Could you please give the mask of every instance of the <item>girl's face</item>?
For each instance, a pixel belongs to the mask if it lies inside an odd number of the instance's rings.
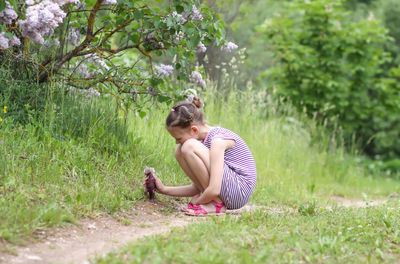
[[[181,144],[181,145],[187,140],[192,138],[197,139],[198,139],[199,131],[197,126],[196,125],[192,125],[187,128],[173,127],[167,128],[167,129],[171,136],[175,138],[176,142],[176,144]]]

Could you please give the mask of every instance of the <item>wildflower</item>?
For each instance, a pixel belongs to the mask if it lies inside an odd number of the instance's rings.
[[[7,112],[7,108],[9,107],[5,106],[4,105],[3,110],[6,115]]]
[[[0,118],[0,122],[1,122],[5,119]]]

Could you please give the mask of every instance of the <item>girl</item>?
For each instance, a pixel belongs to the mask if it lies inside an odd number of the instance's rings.
[[[249,149],[243,140],[236,134],[222,127],[212,127],[205,122],[201,108],[203,104],[196,95],[192,102],[186,101],[178,103],[173,107],[166,120],[166,127],[171,136],[175,138],[177,146],[175,153],[175,157],[184,172],[192,181],[191,185],[174,187],[164,186],[159,178],[155,177],[157,192],[171,196],[192,197],[185,211],[187,215],[199,216],[225,213],[226,209],[237,209],[243,207],[250,199],[256,184],[256,167],[254,159]]]

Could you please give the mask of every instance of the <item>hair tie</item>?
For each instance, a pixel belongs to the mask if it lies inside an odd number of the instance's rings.
[[[173,108],[172,107],[171,112],[175,112],[175,109]]]

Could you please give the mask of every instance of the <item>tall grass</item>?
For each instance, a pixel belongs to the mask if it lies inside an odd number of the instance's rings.
[[[41,119],[33,119],[25,125],[15,125],[10,114],[0,125],[0,238],[17,243],[20,238],[32,237],[38,229],[74,221],[81,216],[94,216],[101,213],[113,214],[130,207],[137,201],[144,198],[142,185],[144,166],[152,166],[165,184],[176,185],[190,183],[173,158],[175,143],[164,128],[164,120],[171,106],[159,105],[148,114],[148,118],[140,118],[130,112],[127,120],[120,118],[122,114],[110,98],[97,98],[73,97],[55,92],[44,108],[45,113]],[[206,105],[204,109],[207,120],[212,125],[220,125],[232,130],[244,138],[255,156],[258,172],[258,182],[252,202],[259,204],[296,204],[301,201],[339,195],[351,197],[362,197],[363,192],[370,196],[384,196],[394,192],[400,192],[400,184],[396,181],[371,176],[357,164],[356,158],[346,153],[343,147],[337,145],[334,137],[316,125],[315,121],[307,119],[287,105],[269,95],[249,90],[218,94],[214,89],[201,93]],[[156,197],[168,202],[168,197]]]

